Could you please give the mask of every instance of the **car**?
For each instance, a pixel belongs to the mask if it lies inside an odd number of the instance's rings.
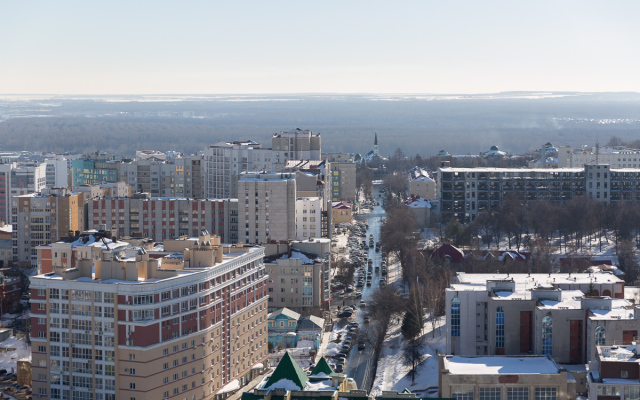
[[[341,312],[336,316],[339,318],[348,318],[352,316],[352,313],[346,312]]]
[[[371,280],[368,280],[366,284],[366,286],[370,287],[372,285]]]
[[[366,302],[363,300],[361,300],[359,304],[361,308],[366,307]]]
[[[346,358],[346,354],[342,352],[338,352],[337,354],[333,356],[333,359],[338,360]]]
[[[334,369],[335,372],[337,373],[341,373],[345,370],[344,369],[343,365],[339,364],[337,364]]]
[[[369,316],[365,316],[363,319],[364,324],[365,323],[369,323],[370,322],[370,318]]]
[[[359,342],[357,348],[360,351],[364,350],[366,346],[365,342]]]
[[[352,308],[348,306],[344,307],[342,309],[343,312],[352,312],[354,311],[353,308]]]
[[[355,297],[357,298],[361,298],[362,296],[362,292],[358,291],[359,292],[355,292]]]
[[[359,328],[360,324],[359,326],[359,323],[355,322],[351,322],[348,326],[350,327],[354,327]]]
[[[350,345],[343,345],[340,350],[341,352],[348,353],[350,350]]]
[[[350,285],[351,286],[348,286],[345,290],[346,293],[350,293],[354,291],[354,287]]]

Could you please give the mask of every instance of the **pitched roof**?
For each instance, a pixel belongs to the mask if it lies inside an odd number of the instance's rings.
[[[321,374],[319,373],[323,373],[328,376],[332,374],[334,372],[324,357],[321,357],[320,359],[313,370],[310,375],[313,376]]]
[[[275,311],[271,313],[268,317],[268,319],[272,319],[275,318],[280,315],[283,315],[287,317],[292,319],[297,320],[302,316],[298,313],[294,311],[287,308],[283,308]]]
[[[287,351],[285,353],[275,370],[264,386],[264,389],[272,389],[278,387],[278,382],[282,380],[293,382],[300,390],[304,389],[309,380],[307,376],[304,372]]]

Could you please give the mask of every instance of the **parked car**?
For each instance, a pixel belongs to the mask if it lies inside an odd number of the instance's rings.
[[[365,343],[366,342],[359,342],[357,347],[359,351],[360,351],[364,350],[366,346]]]

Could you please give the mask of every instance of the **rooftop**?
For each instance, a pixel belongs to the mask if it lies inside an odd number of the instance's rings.
[[[555,374],[559,373],[559,368],[556,363],[546,356],[446,356],[444,359],[444,368],[448,370],[450,374],[459,375],[485,375],[508,374]]]

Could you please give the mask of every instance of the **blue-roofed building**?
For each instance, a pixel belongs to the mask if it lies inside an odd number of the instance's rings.
[[[298,340],[296,330],[298,325],[298,321],[301,315],[298,313],[286,308],[281,308],[268,315],[268,334],[269,341],[273,348],[277,348],[281,343],[283,347],[288,348],[295,347]]]

